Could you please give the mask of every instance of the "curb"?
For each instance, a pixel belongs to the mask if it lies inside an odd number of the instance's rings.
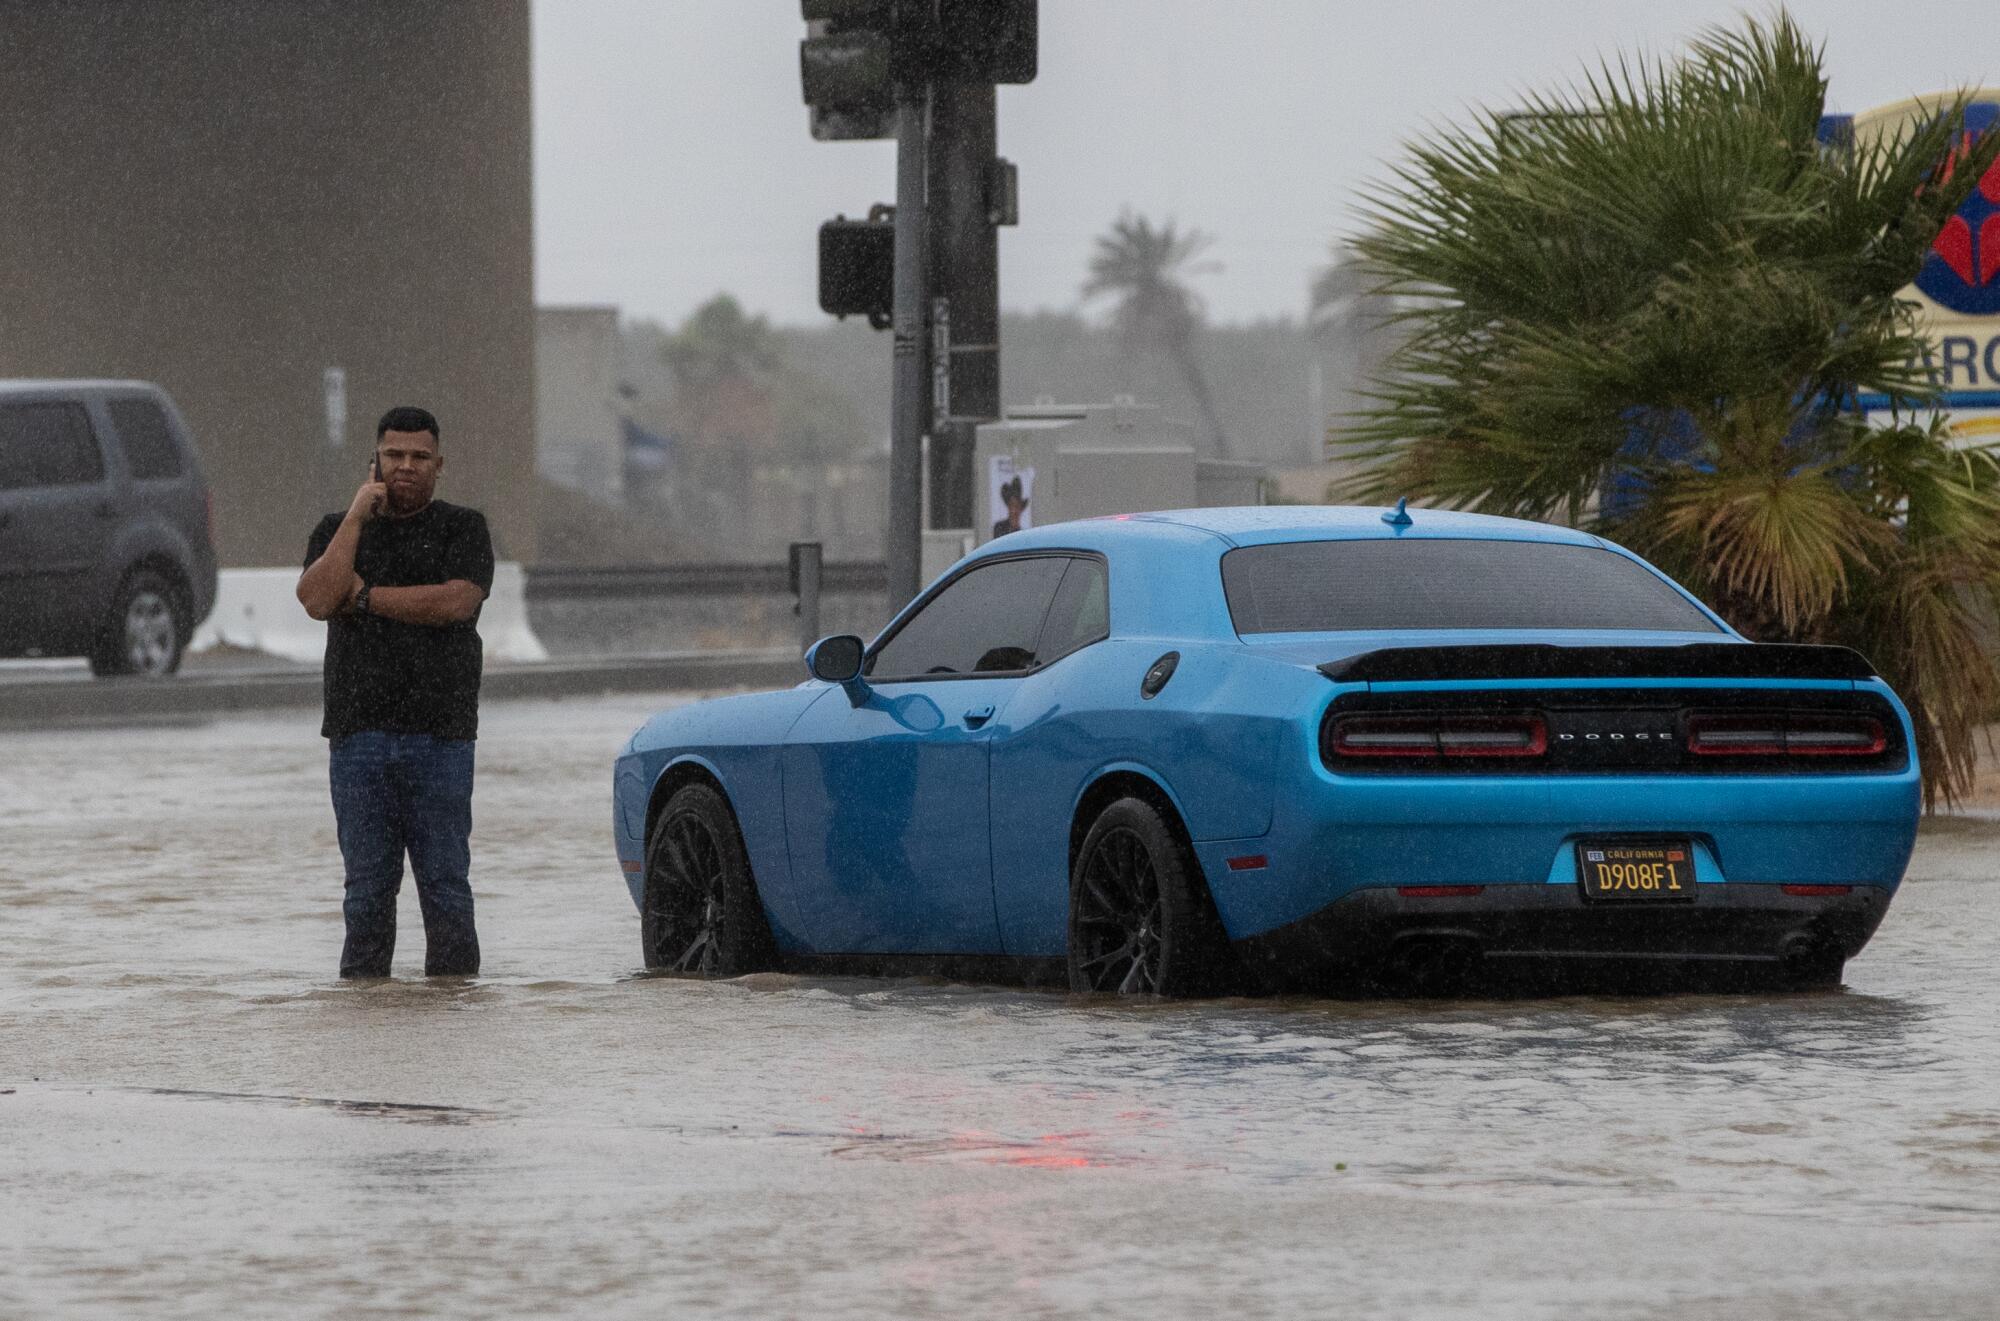
[[[281,670],[248,669],[225,673],[181,674],[165,680],[52,678],[0,683],[0,725],[27,725],[221,714],[226,712],[320,706],[324,693],[319,670],[289,667]],[[621,658],[595,658],[490,667],[483,675],[482,700],[585,696],[605,693],[730,688],[784,688],[805,678],[798,654],[784,650],[690,653]]]

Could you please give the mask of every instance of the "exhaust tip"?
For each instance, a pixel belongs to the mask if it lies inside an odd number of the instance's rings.
[[[1779,957],[1781,966],[1789,980],[1808,985],[1829,985],[1838,983],[1847,956],[1840,946],[1824,933],[1808,929],[1791,933],[1781,944]]]
[[[1460,933],[1412,932],[1396,937],[1386,956],[1386,970],[1396,984],[1421,992],[1436,992],[1454,989],[1468,980],[1483,958],[1483,948],[1478,938]]]

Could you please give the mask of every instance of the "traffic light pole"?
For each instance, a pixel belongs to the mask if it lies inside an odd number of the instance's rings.
[[[930,90],[924,83],[897,87],[897,181],[894,226],[893,360],[888,515],[885,555],[890,612],[899,611],[921,588],[921,513],[923,497],[923,438],[930,421],[931,386],[928,323],[928,223],[926,166]]]
[[[940,405],[931,438],[928,483],[931,526],[941,528],[974,528],[974,441],[977,422],[1000,416],[997,232],[990,208],[989,181],[996,157],[996,94],[992,82],[953,78],[933,84],[928,178],[932,206],[930,264],[932,293],[947,309],[944,361],[932,364]]]
[[[885,555],[890,609],[899,610],[920,591],[925,494],[924,437],[931,436],[930,506],[933,526],[959,529],[978,525],[972,505],[976,424],[999,416],[997,226],[1017,223],[1017,190],[1012,166],[996,157],[995,83],[1025,84],[1036,77],[1038,0],[800,0],[808,33],[800,45],[801,85],[815,139],[835,141],[897,139],[897,182],[891,253],[884,254],[880,229],[841,217],[820,227],[820,303],[832,315],[867,314],[872,325],[893,327],[891,438]]]

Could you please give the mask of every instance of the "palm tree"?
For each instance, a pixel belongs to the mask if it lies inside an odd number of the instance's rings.
[[[1944,427],[1912,421],[1935,395],[1911,305],[1899,298],[1940,229],[2000,152],[2000,134],[1990,134],[1950,169],[1947,153],[1963,137],[1963,96],[1894,136],[1842,150],[1818,140],[1826,88],[1821,53],[1784,12],[1704,34],[1679,61],[1612,60],[1566,91],[1530,98],[1523,114],[1489,114],[1416,145],[1390,181],[1370,194],[1371,231],[1357,244],[1381,292],[1409,299],[1400,315],[1409,334],[1372,385],[1372,403],[1334,439],[1367,465],[1348,492],[1383,502],[1396,496],[1598,528],[1660,562],[1752,637],[1846,642],[1865,651],[1911,705],[1929,805],[1970,788],[1975,724],[1991,715],[2000,690],[1977,628],[2000,586],[2000,485],[1992,452],[1954,445]],[[1889,398],[1890,425],[1870,425],[1849,403],[1861,392]]]
[[[1179,232],[1171,219],[1156,229],[1146,218],[1127,210],[1114,222],[1109,233],[1098,238],[1081,295],[1086,301],[1107,294],[1119,299],[1114,317],[1127,343],[1154,345],[1166,353],[1192,396],[1218,455],[1227,457],[1230,447],[1194,349],[1194,336],[1200,322],[1199,300],[1186,283],[1186,277],[1219,270],[1217,263],[1195,260],[1212,245],[1213,237],[1194,228]]]

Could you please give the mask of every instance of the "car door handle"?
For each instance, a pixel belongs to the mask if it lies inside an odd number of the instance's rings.
[[[982,726],[993,716],[995,709],[993,705],[989,704],[968,709],[964,714],[963,718],[965,725],[969,728],[976,729]]]

